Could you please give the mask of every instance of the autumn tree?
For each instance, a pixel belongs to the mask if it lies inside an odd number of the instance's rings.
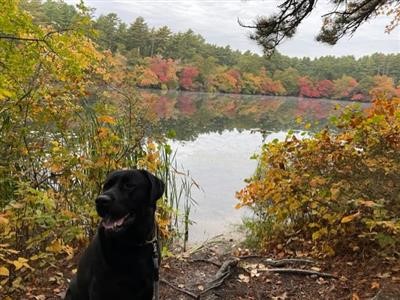
[[[326,79],[318,82],[316,88],[320,96],[320,97],[324,97],[328,98],[332,96],[334,89],[334,83],[330,80]]]
[[[93,34],[93,25],[89,10],[82,3],[77,6],[77,14],[68,30],[37,23],[34,16],[21,8],[19,1],[2,1],[0,13],[0,178],[0,274],[1,280],[0,299],[8,299],[7,294],[19,299],[26,298],[20,292],[27,288],[28,282],[37,278],[37,270],[48,272],[63,260],[73,258],[76,246],[83,244],[94,234],[98,221],[93,202],[100,191],[106,174],[113,170],[123,168],[145,168],[163,177],[169,160],[161,160],[161,151],[169,151],[161,138],[157,144],[144,135],[155,121],[149,109],[152,103],[145,102],[138,95],[132,83],[131,70],[127,69],[126,58],[120,55],[114,55],[109,51],[100,51],[94,41],[90,38]],[[172,214],[167,202],[159,201],[158,217],[162,235],[167,234]]]
[[[185,66],[180,72],[179,78],[179,82],[180,86],[183,90],[192,90],[195,88],[194,83],[195,80],[199,74],[199,72],[197,68],[192,66]]]
[[[298,79],[299,95],[311,98],[316,98],[320,97],[320,93],[314,82],[309,77],[305,76],[303,77],[301,77]]]
[[[242,76],[242,80],[241,84],[242,88],[242,93],[247,94],[260,94],[261,90],[262,78],[252,73],[244,73]]]
[[[341,76],[343,77],[337,79],[333,81],[333,92],[332,94],[334,99],[351,99],[351,97],[355,94],[358,83],[355,79],[349,76]]]
[[[158,77],[160,84],[161,89],[167,89],[176,88],[178,79],[176,75],[177,71],[177,66],[175,61],[171,59],[164,59],[158,56],[149,59],[149,67],[154,74]]]
[[[369,92],[372,97],[372,98],[376,99],[377,98],[383,98],[390,99],[396,96],[400,97],[399,89],[396,89],[392,78],[389,77],[384,75],[380,76],[378,75],[373,77],[373,83],[371,88]]]

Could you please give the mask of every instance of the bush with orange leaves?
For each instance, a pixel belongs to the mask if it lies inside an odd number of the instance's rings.
[[[249,207],[254,213],[254,217],[244,223],[260,247],[267,249],[279,243],[286,242],[289,237],[312,247],[313,255],[330,255],[341,254],[348,251],[362,253],[380,252],[389,255],[394,253],[400,244],[400,98],[394,98],[390,100],[376,99],[372,106],[364,111],[353,106],[345,108],[339,116],[332,118],[333,129],[326,128],[310,138],[300,139],[291,134],[282,142],[277,141],[264,145],[258,160],[259,164],[254,176],[248,180],[247,186],[237,193],[238,207]]]

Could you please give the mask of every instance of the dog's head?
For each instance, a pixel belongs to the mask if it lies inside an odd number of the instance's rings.
[[[161,180],[145,170],[120,170],[112,172],[108,175],[104,184],[102,192],[96,199],[96,209],[98,214],[102,219],[100,225],[105,232],[113,235],[122,233],[132,229],[139,233],[145,234],[153,228],[154,218],[154,214],[156,206],[156,202],[162,195],[164,191],[164,184]]]

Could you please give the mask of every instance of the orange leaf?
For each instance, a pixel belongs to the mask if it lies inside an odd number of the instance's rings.
[[[341,220],[341,223],[348,223],[352,221],[360,215],[360,214],[359,210],[357,213],[343,217]]]
[[[103,116],[98,117],[98,121],[101,122],[112,124],[115,124],[116,123],[114,118],[110,116],[105,115]]]
[[[4,276],[8,277],[9,275],[9,270],[5,267],[0,267],[0,276]]]

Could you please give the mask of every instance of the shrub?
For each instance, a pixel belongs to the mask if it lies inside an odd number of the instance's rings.
[[[315,254],[326,255],[333,255],[347,250],[369,252],[382,249],[385,253],[393,254],[400,241],[400,98],[390,100],[375,100],[371,107],[364,112],[354,107],[348,107],[339,116],[332,119],[335,130],[324,129],[310,138],[299,139],[289,134],[285,141],[277,141],[264,145],[259,160],[259,164],[255,175],[249,179],[247,186],[236,194],[239,200],[238,207],[247,206],[253,210],[255,216],[247,227],[257,239],[260,246],[267,248],[286,240],[288,236],[293,236],[307,244],[312,246]]]

